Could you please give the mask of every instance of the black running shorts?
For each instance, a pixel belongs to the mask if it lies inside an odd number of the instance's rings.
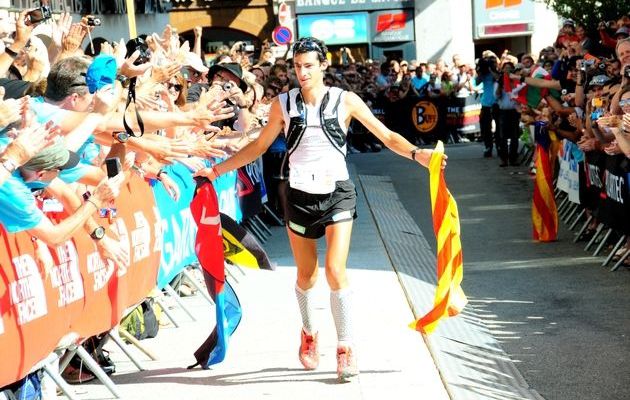
[[[324,236],[326,226],[334,223],[352,220],[357,217],[356,210],[356,191],[355,186],[350,179],[343,181],[337,181],[335,189],[332,193],[324,194],[313,194],[305,192],[289,187],[287,198],[287,225],[293,232],[300,236],[307,238],[317,239]]]

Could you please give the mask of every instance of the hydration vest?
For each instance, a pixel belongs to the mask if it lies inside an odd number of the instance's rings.
[[[307,112],[301,92],[299,88],[295,88],[286,93],[280,94],[279,101],[285,104],[286,115],[289,121],[288,127],[285,132],[285,137],[287,145],[287,152],[283,161],[281,169],[281,176],[286,169],[286,162],[290,156],[297,148],[307,128]],[[347,131],[342,128],[339,122],[338,115],[338,110],[344,90],[337,87],[330,87],[323,98],[320,107],[320,124],[323,132],[334,148],[346,158],[346,153],[343,149],[347,141]]]

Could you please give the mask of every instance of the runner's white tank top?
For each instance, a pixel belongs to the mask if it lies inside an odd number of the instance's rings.
[[[341,149],[342,153],[336,149],[324,132],[321,126],[320,113],[321,101],[311,107],[304,102],[304,107],[306,111],[306,129],[297,147],[289,157],[289,164],[290,170],[289,183],[291,187],[302,191],[314,194],[325,194],[335,191],[335,182],[350,179],[345,158],[347,147],[346,143]],[[332,112],[333,107],[337,102],[337,97],[342,96],[337,111],[337,117],[341,128],[347,135],[347,127],[345,123],[347,116],[347,111],[344,104],[345,93],[340,88],[333,87],[328,88],[330,95],[327,106],[324,111],[325,115]],[[283,112],[285,135],[287,134],[291,117],[300,115],[294,101],[300,89],[293,89],[288,93],[284,93],[279,96],[280,104]],[[291,96],[291,115],[287,114],[286,103],[288,94]]]

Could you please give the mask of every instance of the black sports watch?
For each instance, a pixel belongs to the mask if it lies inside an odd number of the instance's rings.
[[[91,238],[98,241],[99,240],[103,239],[105,235],[105,228],[102,226],[98,226],[98,227],[94,229],[94,230],[90,235]]]

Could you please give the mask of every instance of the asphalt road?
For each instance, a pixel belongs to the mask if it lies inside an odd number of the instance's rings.
[[[533,182],[523,167],[498,168],[498,158],[483,159],[481,144],[449,145],[446,151],[449,157],[446,177],[449,188],[458,203],[461,221],[464,258],[464,291],[508,354],[516,361],[520,371],[530,385],[547,399],[630,399],[630,361],[630,269],[621,269],[613,273],[601,266],[601,258],[593,258],[583,250],[585,243],[572,243],[573,233],[561,222],[559,241],[552,243],[536,243],[531,238],[531,201]],[[415,164],[388,151],[349,155],[349,161],[356,166],[357,173],[367,175],[389,175],[404,206],[414,218],[428,239],[432,238],[427,173]]]

